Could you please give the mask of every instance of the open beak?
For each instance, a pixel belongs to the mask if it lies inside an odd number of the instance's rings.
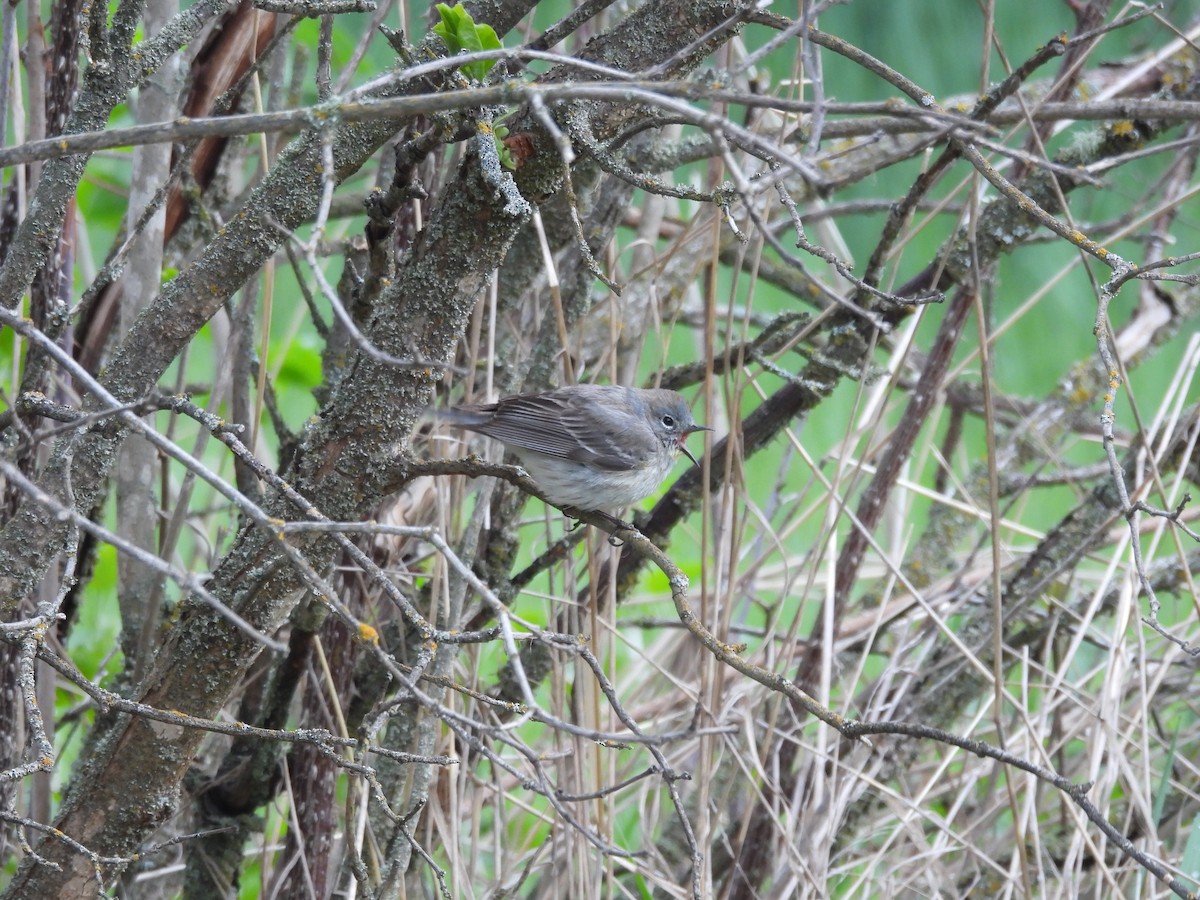
[[[693,425],[688,431],[680,436],[678,442],[678,448],[695,466],[699,467],[699,463],[697,459],[687,447],[685,442],[688,435],[698,431],[713,431],[714,429],[707,426]]]

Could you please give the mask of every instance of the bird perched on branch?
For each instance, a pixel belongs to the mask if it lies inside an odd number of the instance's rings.
[[[498,440],[514,453],[550,502],[559,507],[606,511],[627,506],[649,496],[667,477],[679,451],[699,465],[684,443],[689,433],[712,430],[696,423],[683,396],[672,390],[584,384],[559,388],[548,392],[513,395],[493,403],[459,406],[437,412],[438,419]]]

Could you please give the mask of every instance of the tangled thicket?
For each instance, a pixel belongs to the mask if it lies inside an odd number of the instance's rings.
[[[971,24],[973,41],[901,4],[802,5],[797,19],[743,0],[647,0],[641,6],[495,1],[435,10],[361,0],[199,1],[181,13],[171,0],[121,0],[115,7],[60,0],[45,23],[4,3],[0,47],[4,204],[0,219],[0,479],[1,810],[5,897],[120,896],[603,896],[1165,895],[1199,885],[1196,521],[1187,490],[1200,480],[1195,192],[1200,117],[1197,31],[1180,6],[1127,12],[1102,2]],[[594,514],[574,530],[494,448],[437,427],[428,407],[582,380],[661,384],[685,392],[714,432],[698,468],[680,468],[631,533]],[[912,15],[921,39],[888,56],[868,53],[855,28],[864,14],[876,30]],[[922,85],[928,63],[974,56],[977,82]]]

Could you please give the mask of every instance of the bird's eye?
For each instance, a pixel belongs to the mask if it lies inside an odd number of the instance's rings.
[[[661,421],[665,428],[672,429],[676,427],[676,421],[670,414],[663,415]]]

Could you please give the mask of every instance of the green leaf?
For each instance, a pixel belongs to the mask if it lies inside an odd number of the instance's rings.
[[[452,7],[440,2],[436,7],[442,19],[433,29],[443,40],[452,54],[499,49],[503,46],[493,28],[487,24],[477,25],[463,7],[461,2]],[[462,66],[463,73],[477,80],[482,80],[495,64],[496,60],[478,60]]]
[[[510,170],[516,170],[516,164],[504,140],[509,135],[509,129],[503,125],[495,125],[493,129],[494,140],[500,162],[506,168]]]
[[[1188,839],[1179,863],[1181,872],[1194,884],[1200,882],[1200,817],[1196,817],[1192,821]]]
[[[1161,823],[1166,800],[1170,790],[1170,779],[1176,754],[1180,728],[1177,726],[1173,735],[1163,766],[1163,775],[1153,797],[1152,814],[1154,823]]]

